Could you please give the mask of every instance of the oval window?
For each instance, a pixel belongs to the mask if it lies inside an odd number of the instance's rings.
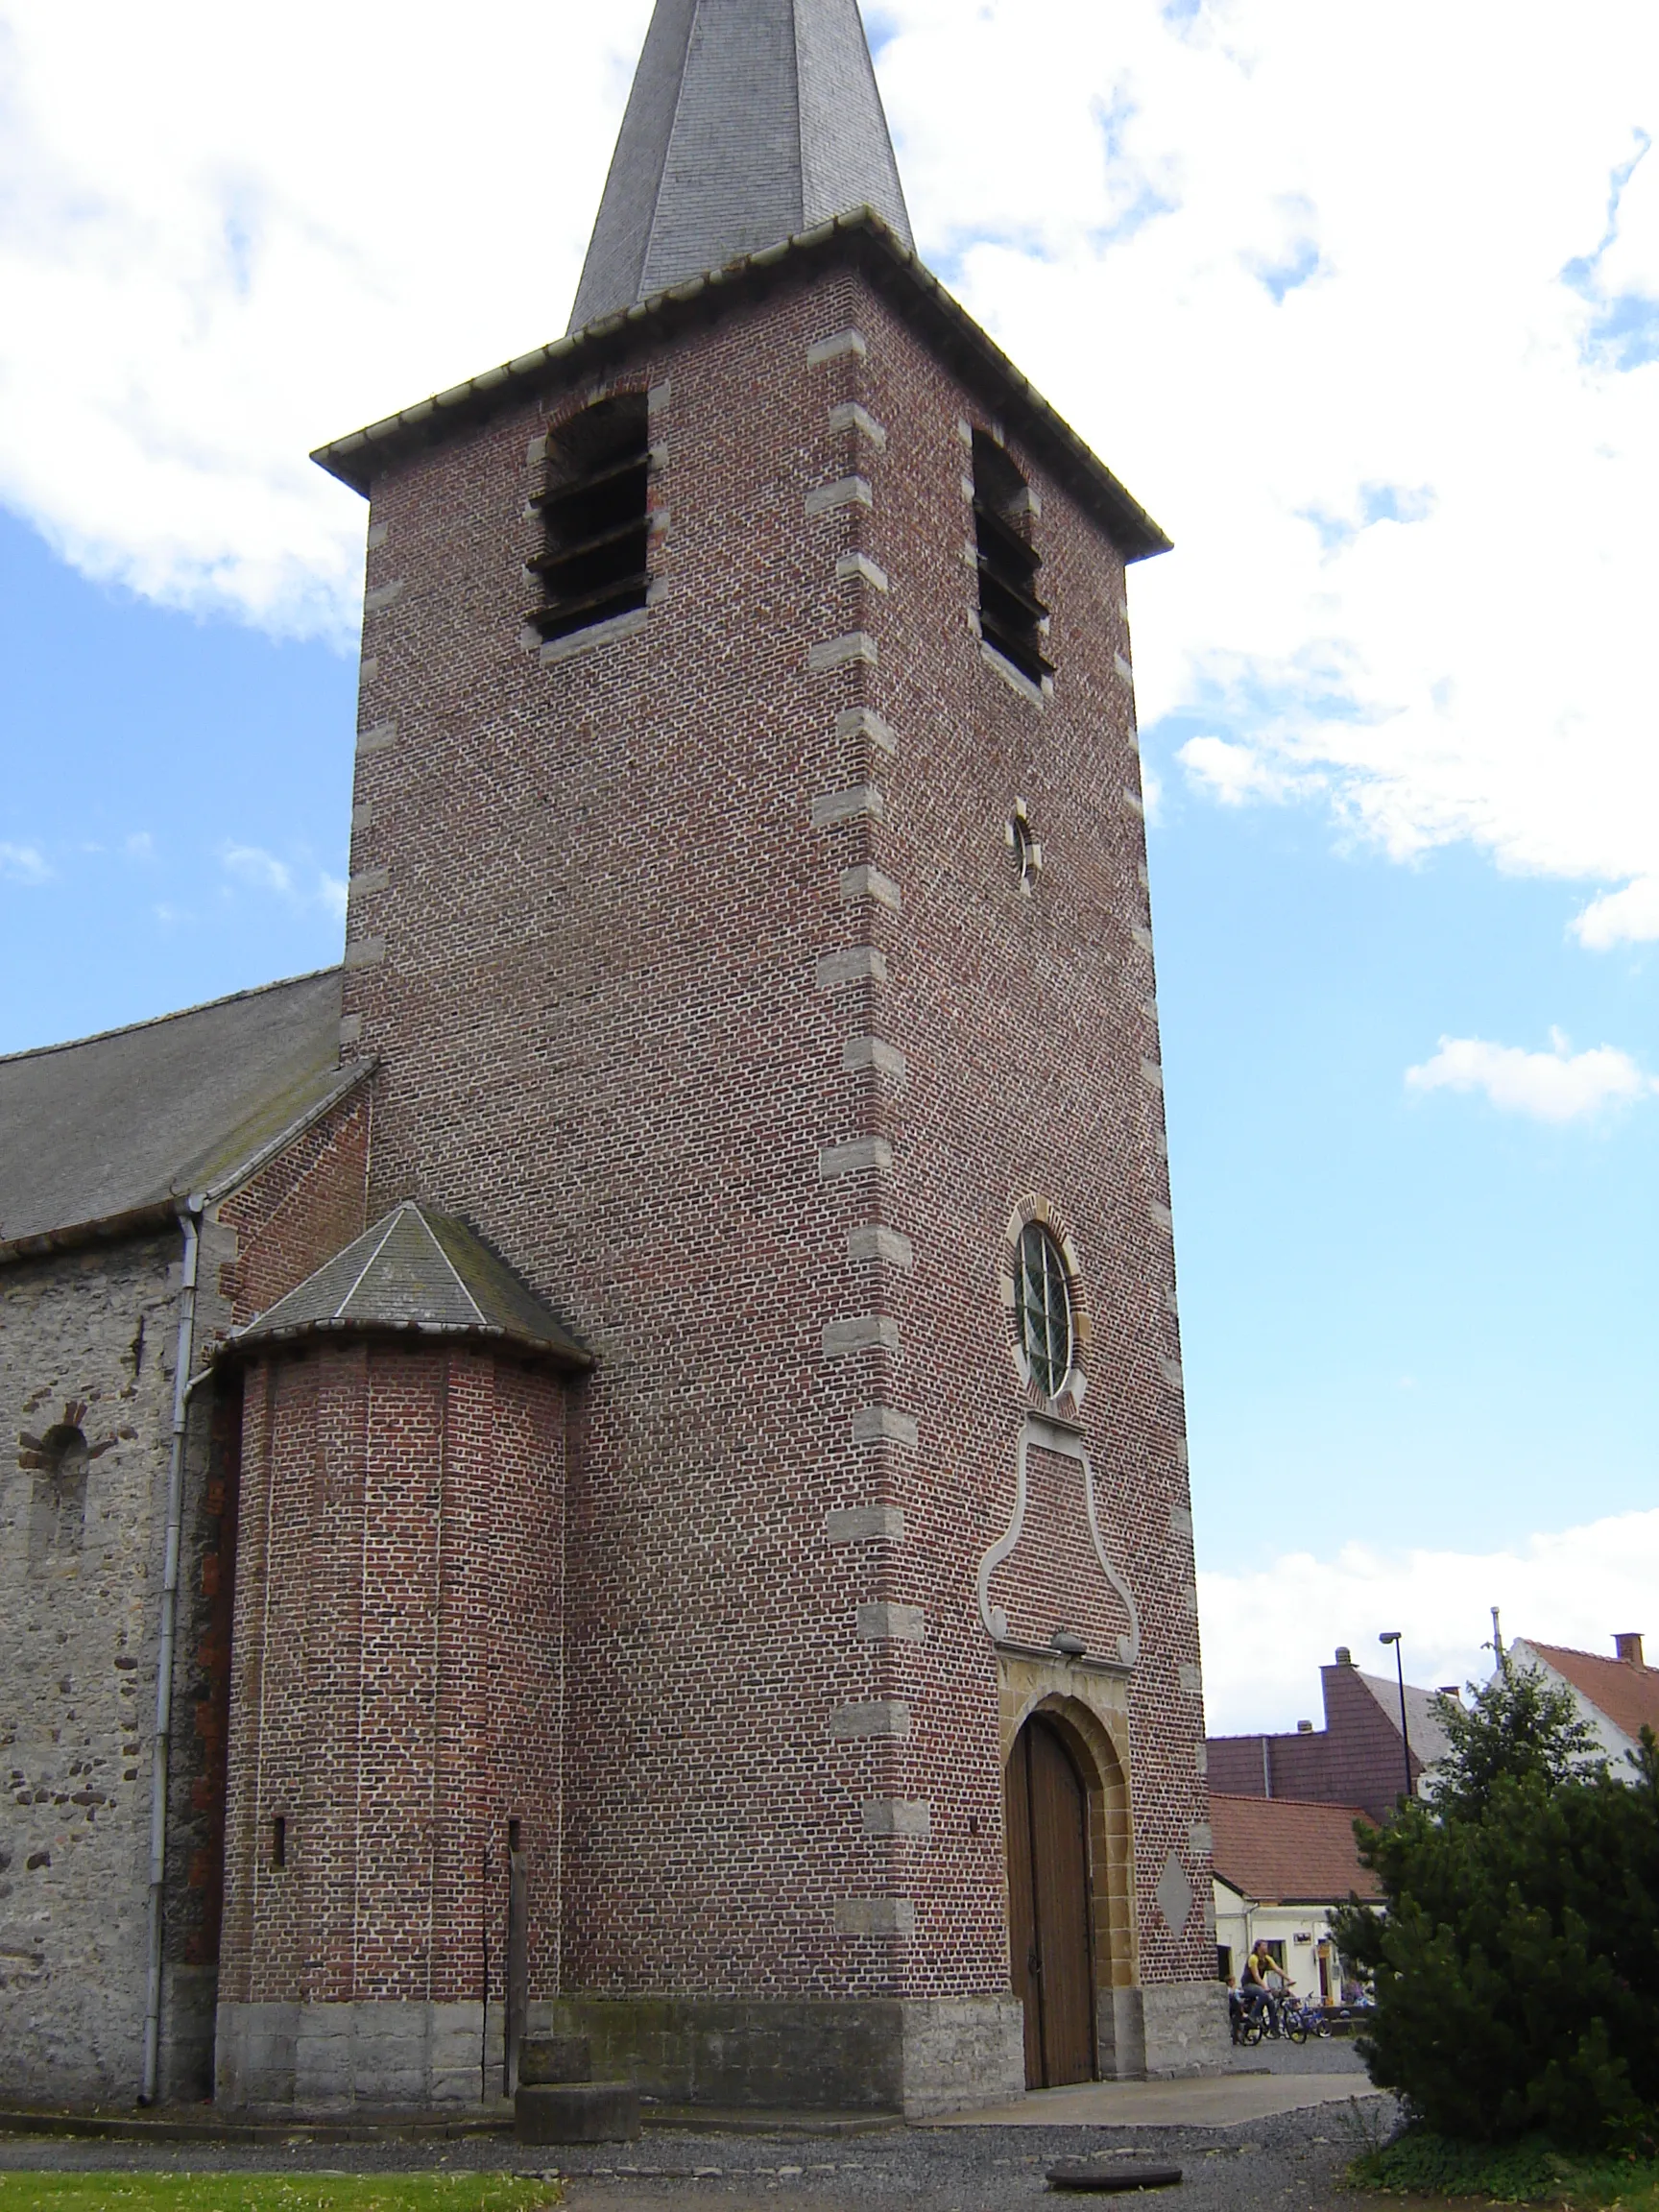
[[[1044,1224],[1032,1220],[1022,1230],[1017,1252],[1017,1304],[1022,1348],[1029,1364],[1032,1382],[1048,1398],[1058,1397],[1070,1372],[1073,1358],[1072,1301],[1066,1263],[1058,1241]]]

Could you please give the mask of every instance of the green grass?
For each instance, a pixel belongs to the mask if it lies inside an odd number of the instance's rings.
[[[1541,2137],[1495,2146],[1459,2143],[1412,2128],[1388,2144],[1363,2152],[1349,2168],[1349,2182],[1355,2189],[1446,2200],[1475,2200],[1487,2204],[1527,2204],[1562,2207],[1565,2212],[1659,2212],[1659,2160],[1623,2157],[1576,2158],[1558,2153]]]
[[[538,2212],[558,2202],[558,2185],[499,2176],[435,2174],[363,2176],[333,2174],[205,2176],[61,2173],[0,2173],[0,2212]]]

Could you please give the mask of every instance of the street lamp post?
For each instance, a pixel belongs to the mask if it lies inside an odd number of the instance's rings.
[[[1384,1646],[1392,1645],[1396,1654],[1405,1776],[1405,1799],[1408,1800],[1414,1795],[1411,1766],[1407,1701],[1403,1669],[1402,1631],[1382,1632],[1378,1641]]]

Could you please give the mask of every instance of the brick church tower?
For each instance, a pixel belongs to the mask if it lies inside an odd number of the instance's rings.
[[[938,2112],[1064,2080],[1196,2066],[1219,2054],[1198,1637],[1125,565],[1166,548],[1156,525],[918,261],[855,0],[658,0],[566,337],[325,447],[318,460],[371,501],[342,1053],[373,1102],[369,1231],[228,1341],[243,1411],[216,2057],[221,2101],[252,2107],[477,2103],[527,2026],[590,2032],[599,2063],[667,2104]]]

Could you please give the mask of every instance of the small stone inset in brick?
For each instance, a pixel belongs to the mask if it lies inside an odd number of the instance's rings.
[[[1184,1934],[1191,1915],[1194,1899],[1193,1886],[1172,1851],[1167,1857],[1155,1892],[1160,1911],[1171,1935],[1179,1937]]]
[[[876,1407],[861,1409],[854,1415],[853,1441],[856,1444],[891,1443],[907,1448],[915,1448],[919,1442],[919,1424],[916,1417],[887,1407]]]
[[[810,673],[826,673],[853,664],[877,665],[879,658],[877,640],[867,633],[858,632],[812,644],[808,649],[807,665]]]
[[[832,1715],[830,1725],[831,1738],[838,1741],[908,1741],[912,1733],[912,1718],[909,1704],[897,1700],[878,1700],[843,1705]]]
[[[859,981],[886,982],[887,969],[884,955],[876,947],[856,946],[822,957],[817,961],[815,973],[816,986],[821,991],[832,991]]]
[[[842,900],[849,902],[870,900],[894,911],[902,909],[902,895],[899,884],[879,870],[868,864],[861,864],[842,872],[839,882]]]
[[[873,492],[869,481],[859,476],[853,476],[812,489],[805,495],[805,514],[811,519],[851,506],[873,507]]]
[[[885,811],[884,800],[878,787],[872,784],[853,786],[847,790],[824,794],[812,801],[811,823],[816,828],[827,828],[863,818],[883,819]]]
[[[878,1799],[865,1802],[861,1810],[861,1824],[865,1834],[874,1837],[902,1837],[916,1839],[928,1839],[931,1835],[931,1809],[928,1801],[910,1801],[899,1799]]]
[[[924,1609],[918,1606],[877,1602],[859,1604],[856,1610],[856,1629],[860,1640],[921,1643],[926,1640],[926,1618]]]
[[[866,736],[878,750],[892,756],[898,752],[898,738],[890,725],[870,708],[860,707],[838,712],[835,725],[837,738],[849,742]]]
[[[825,1358],[850,1358],[874,1349],[896,1355],[900,1349],[899,1323],[888,1315],[864,1315],[827,1324],[822,1333],[822,1349]]]
[[[856,328],[848,328],[808,345],[806,359],[809,367],[821,366],[850,356],[862,360],[868,357],[868,342]]]
[[[833,1544],[852,1544],[877,1541],[902,1542],[904,1535],[904,1516],[902,1508],[882,1506],[833,1508],[826,1514],[825,1538]]]
[[[843,1070],[850,1073],[876,1071],[902,1083],[906,1081],[908,1063],[902,1051],[878,1038],[863,1036],[848,1040],[843,1048]]]
[[[877,1262],[908,1271],[914,1266],[914,1253],[911,1239],[883,1224],[857,1225],[849,1231],[848,1240],[849,1258],[855,1263]]]
[[[832,407],[830,414],[830,428],[834,435],[855,431],[864,438],[878,451],[884,450],[888,441],[886,428],[858,402],[850,400]]]
[[[889,1172],[893,1165],[893,1151],[887,1141],[878,1138],[861,1138],[822,1149],[819,1155],[820,1177],[826,1179],[844,1175]]]
[[[886,594],[890,589],[890,581],[885,570],[862,552],[852,552],[838,557],[836,565],[837,579],[841,581],[859,581],[879,593]]]
[[[840,1899],[835,1906],[835,1925],[838,1934],[859,1937],[895,1936],[910,1939],[915,1936],[915,1909],[912,1900],[892,1898]]]

